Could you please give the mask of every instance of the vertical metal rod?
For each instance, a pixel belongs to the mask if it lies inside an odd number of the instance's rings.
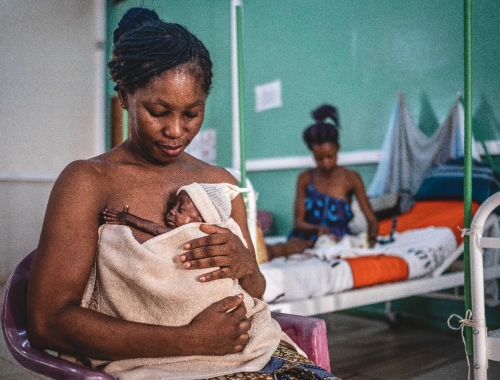
[[[246,187],[246,163],[244,123],[244,92],[243,59],[243,37],[242,14],[242,5],[236,5],[236,22],[237,44],[238,79],[239,115],[240,141],[240,173],[241,171],[240,186],[242,187]]]
[[[95,62],[95,87],[96,95],[94,99],[95,115],[95,121],[94,156],[106,152],[106,135],[108,134],[106,128],[106,77],[107,73],[105,69],[106,67],[106,31],[107,9],[105,0],[96,0],[94,3],[94,14],[96,22],[96,39]]]
[[[485,200],[476,212],[471,223],[471,242],[470,247],[471,269],[472,316],[474,321],[473,348],[473,356],[474,360],[472,364],[474,369],[474,380],[487,380],[488,360],[488,341],[485,314],[484,289],[483,250],[481,246],[481,241],[487,217],[500,205],[500,192],[494,194]]]
[[[464,228],[470,228],[472,216],[472,211],[471,207],[472,201],[472,102],[472,52],[471,47],[472,43],[471,32],[472,17],[471,12],[471,0],[464,0],[464,107],[465,119],[464,142]],[[472,309],[471,294],[471,285],[470,272],[471,268],[470,261],[469,236],[464,236],[464,261],[465,265],[464,272],[464,277],[465,311]],[[466,349],[468,354],[472,355],[473,351],[472,342],[472,332],[470,327],[466,327]]]
[[[239,113],[238,67],[237,35],[236,20],[236,6],[241,4],[241,0],[231,0],[230,6],[231,30],[231,83],[232,115],[232,168],[236,170],[240,170],[240,136]]]

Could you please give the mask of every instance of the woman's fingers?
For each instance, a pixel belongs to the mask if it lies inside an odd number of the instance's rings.
[[[218,269],[212,272],[206,273],[200,276],[199,279],[200,282],[207,282],[219,279],[229,278],[233,278],[231,271],[226,267],[224,268]]]
[[[249,340],[249,331],[251,323],[246,317],[246,310],[244,302],[243,293],[238,295],[226,297],[210,305],[195,318],[190,325],[194,330],[195,335],[200,338],[200,342],[204,342],[203,347],[209,355],[223,355],[242,351]]]
[[[180,257],[180,262],[186,262],[192,260],[200,260],[208,258],[211,258],[219,256],[225,256],[227,251],[220,249],[223,244],[213,245],[207,245],[199,248],[193,249],[184,253]],[[218,266],[216,263],[214,266]]]
[[[194,249],[207,246],[224,244],[227,241],[228,237],[232,235],[228,229],[220,227],[213,225],[205,224],[201,224],[200,229],[209,235],[203,237],[192,240],[183,245],[183,249]]]
[[[251,273],[255,272],[256,261],[254,256],[244,245],[239,237],[227,229],[211,225],[202,224],[200,228],[208,235],[201,238],[195,239],[185,244],[183,248],[188,250],[179,256],[179,260],[185,269],[197,269],[216,268],[212,272],[201,275],[198,279],[202,282],[225,278],[240,279]],[[255,262],[253,264],[251,256]]]
[[[206,233],[210,235],[212,234],[228,232],[230,230],[229,229],[218,226],[211,224],[202,224],[200,227],[201,230]]]
[[[240,335],[239,339],[241,347],[241,350],[244,349],[244,345],[245,347],[249,340],[249,334],[247,333],[243,333],[245,334]],[[237,348],[238,350],[238,347]]]
[[[243,309],[244,307],[243,301],[244,297],[243,294],[238,294],[238,295],[226,297],[221,300],[216,302],[218,308],[222,311],[227,313],[228,312],[232,310],[234,310],[233,311],[237,309],[239,305],[243,305]]]
[[[180,263],[184,263],[195,260],[200,260],[213,257],[225,256],[231,252],[236,248],[236,243],[235,239],[239,239],[237,236],[225,229],[216,227],[223,231],[221,232],[195,239],[187,243],[183,247],[184,249],[188,249],[188,251],[179,256]],[[196,266],[199,268],[206,268],[216,266],[224,265],[224,263],[214,263],[213,265],[205,266]]]

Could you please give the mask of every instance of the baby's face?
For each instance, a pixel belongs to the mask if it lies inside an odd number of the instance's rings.
[[[171,228],[175,228],[189,223],[196,222],[202,222],[203,220],[200,214],[191,199],[185,191],[182,191],[177,195],[175,204],[171,210],[166,214],[165,219],[166,226]]]

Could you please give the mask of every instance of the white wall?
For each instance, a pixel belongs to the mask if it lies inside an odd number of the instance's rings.
[[[103,90],[104,66],[103,52],[96,43],[103,38],[102,21],[105,9],[104,0],[83,1],[77,0],[1,0],[0,5],[0,247],[0,283],[4,282],[19,260],[36,247],[48,197],[54,180],[65,165],[76,159],[94,156],[104,150]]]

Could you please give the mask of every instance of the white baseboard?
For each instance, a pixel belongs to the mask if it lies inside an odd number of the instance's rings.
[[[292,169],[296,169],[314,167],[315,163],[312,156],[308,155],[309,156],[294,156],[275,158],[251,159],[247,159],[246,168],[248,172],[275,170]],[[358,151],[342,153],[339,153],[339,165],[345,165],[377,164],[380,161],[381,151],[377,151]]]
[[[4,173],[0,172],[0,182],[43,182],[41,183],[53,182],[57,179],[57,175],[47,174],[39,174],[17,173]]]

